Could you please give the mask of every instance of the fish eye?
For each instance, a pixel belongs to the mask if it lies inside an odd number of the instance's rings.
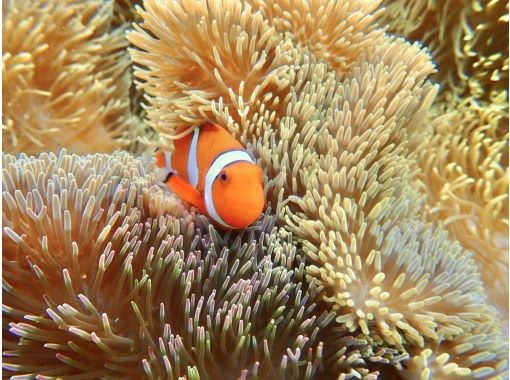
[[[222,182],[226,182],[228,178],[227,174],[225,172],[221,172],[223,173],[220,173],[218,177]]]

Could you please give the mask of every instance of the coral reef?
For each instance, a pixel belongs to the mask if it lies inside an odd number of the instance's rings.
[[[90,72],[81,71],[75,88],[89,92],[91,77],[111,92],[86,105],[102,111],[77,114],[73,126],[40,149],[19,139],[16,131],[31,127],[31,137],[55,130],[31,119],[43,109],[69,110],[58,102],[78,102],[74,86],[47,106],[41,101],[54,92],[23,80],[18,60],[29,56],[4,52],[4,88],[26,101],[27,112],[12,108],[3,131],[11,137],[9,151],[30,153],[65,145],[70,152],[111,151],[122,145],[139,152],[135,139],[172,150],[174,140],[208,118],[223,125],[252,152],[264,171],[268,209],[256,224],[240,232],[218,233],[206,220],[157,185],[160,174],[152,161],[125,152],[84,156],[44,153],[38,157],[3,155],[4,368],[13,375],[174,378],[422,378],[507,378],[509,354],[501,324],[508,321],[508,228],[508,95],[502,79],[508,78],[508,54],[495,54],[506,38],[499,30],[508,23],[504,4],[492,1],[481,4],[456,1],[260,0],[145,1],[134,9],[135,1],[121,0],[98,8],[96,2],[65,14],[72,19],[89,20],[84,16],[102,15],[105,25],[97,29],[98,22],[71,23],[89,31],[75,34],[80,46],[104,53],[91,60]],[[7,12],[6,26],[27,29],[63,22],[54,11],[50,22],[22,23],[13,8]],[[130,87],[123,33],[129,21],[135,21],[127,34],[136,88]],[[100,119],[114,104],[119,107],[109,123],[89,124],[85,115]],[[129,117],[145,117],[150,132],[139,125],[127,127]],[[179,135],[175,132],[181,126],[190,127]],[[36,56],[38,41],[29,50]],[[36,33],[39,39],[52,33]]]

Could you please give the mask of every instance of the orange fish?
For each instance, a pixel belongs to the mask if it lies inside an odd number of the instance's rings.
[[[263,190],[263,177],[261,168],[255,164],[253,156],[246,151],[241,144],[224,129],[218,125],[210,122],[206,122],[191,133],[175,141],[175,148],[173,153],[166,152],[161,150],[156,150],[156,161],[158,166],[168,172],[164,181],[173,192],[196,207],[203,213],[207,215],[218,225],[224,229],[239,229],[250,225],[259,217],[263,209],[265,202]]]

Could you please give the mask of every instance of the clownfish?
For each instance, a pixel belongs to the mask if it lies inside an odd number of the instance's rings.
[[[222,127],[210,122],[206,122],[189,134],[176,140],[174,145],[175,149],[172,153],[157,149],[155,155],[157,166],[165,170],[166,176],[164,183],[182,199],[192,204],[202,213],[207,215],[220,227],[224,229],[240,229],[250,225],[259,218],[265,203],[263,188],[263,174],[261,168],[255,164],[253,156],[245,150],[241,144]]]

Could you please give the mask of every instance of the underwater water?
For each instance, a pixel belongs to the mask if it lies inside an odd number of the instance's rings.
[[[346,0],[115,0],[12,0],[2,2],[2,327],[2,366],[4,378],[120,379],[508,379],[508,175],[508,1]]]

